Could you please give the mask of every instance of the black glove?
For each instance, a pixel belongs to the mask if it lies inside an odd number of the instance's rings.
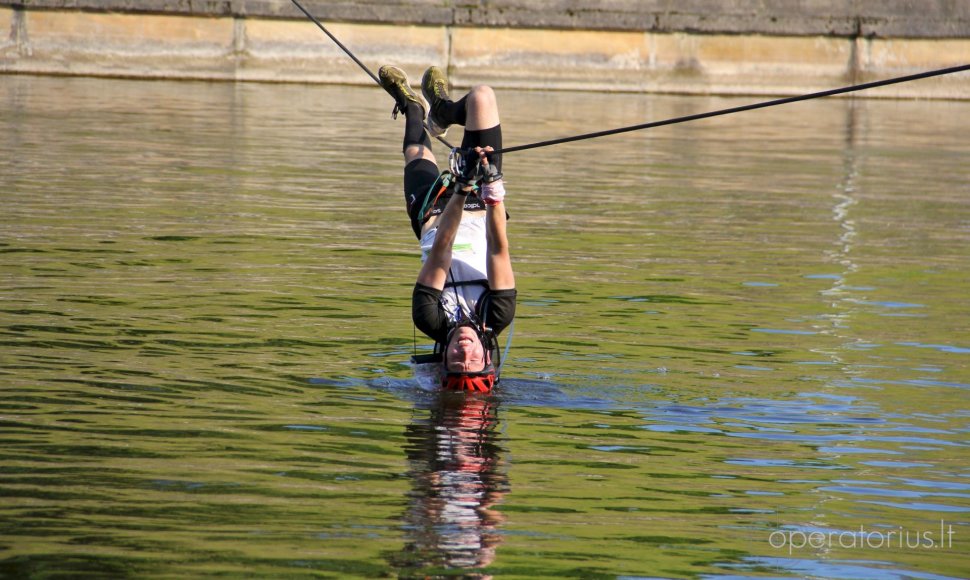
[[[482,182],[485,184],[490,184],[496,181],[503,179],[503,174],[499,171],[495,165],[489,164],[486,171],[483,167],[483,175]]]
[[[467,151],[459,151],[456,156],[457,164],[456,181],[461,189],[474,189],[483,178],[481,161],[478,152],[472,150]]]

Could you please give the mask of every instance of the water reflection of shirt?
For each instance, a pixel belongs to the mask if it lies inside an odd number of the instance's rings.
[[[496,415],[489,401],[477,397],[450,393],[443,397],[431,411],[430,421],[413,423],[408,430],[408,456],[412,466],[411,473],[414,483],[407,515],[409,543],[405,551],[409,556],[408,566],[441,566],[472,569],[487,566],[494,558],[500,539],[497,529],[502,520],[501,514],[493,508],[508,489],[506,477],[498,471],[500,449],[495,440]]]

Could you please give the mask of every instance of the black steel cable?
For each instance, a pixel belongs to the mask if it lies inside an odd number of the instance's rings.
[[[505,148],[492,154],[502,154],[612,135],[708,118],[762,108],[830,96],[932,77],[970,70],[969,64],[866,83],[797,96],[790,97],[703,113],[679,117],[661,121],[652,122],[596,132],[555,139]]]
[[[361,61],[334,35],[317,19],[305,8],[296,0],[292,0],[293,4],[305,15],[341,49],[362,69],[380,86],[382,86],[378,77]],[[429,135],[433,136],[450,149],[455,148],[440,136],[432,134],[427,124],[425,122],[425,128]]]

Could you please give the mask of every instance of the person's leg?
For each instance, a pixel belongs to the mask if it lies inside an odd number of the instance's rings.
[[[422,216],[418,215],[430,190],[438,180],[439,172],[431,147],[431,142],[424,126],[425,110],[424,105],[411,88],[404,70],[391,66],[382,66],[378,72],[382,87],[395,99],[394,113],[401,112],[405,115],[405,128],[402,147],[404,158],[404,193],[407,210],[415,235],[420,239]]]
[[[417,159],[426,159],[435,164],[435,158],[432,152],[432,143],[424,127],[424,110],[420,105],[414,102],[409,102],[404,110],[405,118],[405,131],[403,141],[403,150],[406,166]]]
[[[465,97],[466,119],[464,123],[466,130],[484,130],[498,126],[500,121],[496,97],[491,87],[483,85],[479,85],[472,88]]]
[[[432,144],[423,124],[424,112],[420,106],[411,101],[405,110],[406,122],[403,149],[405,163],[404,172],[404,192],[407,210],[414,233],[420,240],[422,223],[424,216],[419,215],[429,196],[434,195],[430,190],[437,184],[440,173],[431,148]]]
[[[494,92],[490,87],[482,85],[473,87],[466,95],[456,101],[451,100],[446,89],[447,81],[439,69],[432,67],[425,73],[422,84],[422,90],[431,107],[430,117],[445,129],[452,124],[464,125],[466,129],[479,130],[497,126],[499,122],[497,103]]]
[[[429,105],[428,118],[428,124],[429,130],[433,136],[444,136],[447,132],[449,126],[454,124],[465,125],[466,115],[465,98],[453,102],[449,95],[447,78],[442,70],[435,66],[431,66],[425,72],[422,78],[421,89],[424,96]]]
[[[393,114],[396,119],[397,112],[402,112],[406,117],[403,149],[406,165],[417,159],[427,159],[434,162],[434,158],[431,150],[431,141],[424,128],[425,110],[425,105],[411,88],[406,73],[398,67],[384,65],[379,70],[379,79],[381,86],[396,100]]]
[[[490,147],[499,151],[502,147],[502,133],[497,102],[494,91],[489,86],[474,86],[465,97],[466,118],[465,131],[462,142],[461,148],[466,150],[478,147]],[[502,168],[501,154],[489,156],[490,161],[500,172]]]
[[[490,289],[495,290],[511,289],[515,287],[515,282],[509,250],[506,225],[507,216],[504,203],[504,186],[501,180],[485,186],[485,193],[489,187],[500,187],[503,195],[495,201],[486,201],[487,207],[486,233],[487,239],[487,273]],[[486,86],[475,86],[466,97],[467,117],[462,145],[462,149],[471,149],[476,147],[502,149],[502,134],[496,97],[493,90]],[[490,154],[484,163],[493,165],[501,172],[501,154]]]
[[[474,86],[468,94],[456,101],[452,100],[448,92],[448,82],[444,73],[437,67],[432,66],[427,69],[423,76],[421,85],[422,91],[429,104],[428,124],[432,132],[437,135],[443,135],[451,124],[464,125],[465,129],[461,149],[470,150],[477,146],[485,147],[489,146],[498,151],[502,146],[502,137],[496,98],[493,90],[487,86]],[[494,156],[493,164],[501,171],[501,155]]]
[[[457,101],[446,100],[440,101],[440,105],[437,111],[436,119],[440,119],[443,124],[448,125],[455,124],[464,126],[466,124],[467,100],[467,94]]]

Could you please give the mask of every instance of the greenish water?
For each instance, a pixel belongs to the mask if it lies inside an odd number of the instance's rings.
[[[5,76],[0,84],[0,577],[383,577],[489,575],[500,578],[960,578],[970,576],[970,471],[968,465],[970,362],[970,103],[825,100],[510,155],[505,160],[520,311],[500,391],[490,399],[439,396],[422,388],[407,360],[416,348],[408,302],[420,255],[403,213],[399,156],[402,122],[391,120],[387,95],[369,88],[153,82]],[[507,145],[740,105],[752,100],[499,91]]]

